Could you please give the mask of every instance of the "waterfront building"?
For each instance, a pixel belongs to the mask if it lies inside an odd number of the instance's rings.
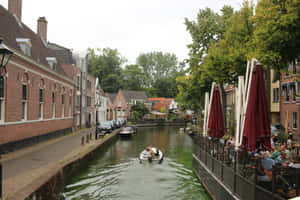
[[[7,73],[0,75],[0,152],[12,150],[29,144],[34,141],[39,141],[44,138],[48,138],[72,129],[73,123],[73,103],[74,81],[66,75],[55,51],[48,46],[47,35],[47,22],[45,17],[39,18],[37,34],[22,22],[22,0],[8,0],[8,10],[0,4],[0,34],[3,38],[3,42],[14,54],[7,66]]]
[[[96,78],[96,86],[95,84],[96,91],[95,89],[96,95],[95,105],[96,109],[96,117],[95,115],[96,120],[96,124],[98,124],[104,121],[107,121],[108,119],[108,111],[109,113],[108,104],[108,98],[101,87],[100,88],[99,80],[100,79]]]
[[[110,120],[115,120],[116,118],[116,114],[114,106],[114,100],[117,94],[118,93],[106,93],[106,95],[108,98],[108,115],[107,119]]]
[[[300,114],[300,104],[299,100],[300,92],[300,82],[298,76],[297,78],[297,73],[299,73],[300,69],[300,64],[299,60],[292,63],[290,63],[287,67],[287,72],[281,74],[280,83],[281,81],[280,102],[280,121],[282,125],[286,128],[286,132],[294,134],[293,135],[294,139],[298,140],[299,142],[300,138],[300,118],[299,120]]]
[[[146,95],[144,91],[140,91],[124,90],[119,89],[114,101],[114,109],[116,113],[116,119],[123,118],[130,119],[130,111],[132,106],[138,102],[144,103],[149,110],[150,112],[151,110],[151,103],[149,103]]]
[[[73,58],[73,54],[71,50],[67,48],[61,46],[57,44],[51,43],[48,42],[48,47],[54,51],[56,55],[56,57],[59,63],[61,63],[62,68],[64,72],[69,78],[73,80],[74,84],[73,89],[73,100],[69,99],[69,101],[73,101],[73,129],[78,129],[82,126],[80,126],[81,106],[81,100],[80,102],[81,94],[81,83],[80,85],[81,79],[81,68],[75,65],[75,62]],[[71,108],[70,107],[68,111],[65,112],[71,112]]]
[[[279,87],[280,85],[280,73],[277,73],[273,70],[271,70],[271,72],[270,76],[271,80],[270,79],[271,84],[270,97],[271,95],[270,104],[271,120],[271,124],[279,124],[280,122],[280,97],[279,99],[280,91]]]

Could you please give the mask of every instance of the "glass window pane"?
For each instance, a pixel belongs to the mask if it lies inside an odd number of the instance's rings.
[[[0,76],[0,98],[4,98],[4,77],[2,76]]]
[[[27,100],[28,95],[27,94],[27,85],[22,85],[22,100]]]

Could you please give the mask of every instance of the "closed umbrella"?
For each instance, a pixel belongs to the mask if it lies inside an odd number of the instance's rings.
[[[264,78],[263,69],[261,65],[257,65],[253,70],[252,79],[249,86],[250,87],[248,103],[246,110],[246,114],[245,118],[243,136],[243,140],[242,144],[246,147],[252,151],[256,150],[257,144],[262,144],[265,148],[269,149],[271,148],[270,141],[270,136],[271,134],[270,129],[269,114],[269,110],[267,102],[265,85]]]
[[[225,132],[224,129],[224,124],[222,107],[221,103],[220,94],[218,87],[214,87],[213,92],[211,104],[211,108],[210,110],[208,124],[208,135],[214,138],[219,138],[223,137]]]

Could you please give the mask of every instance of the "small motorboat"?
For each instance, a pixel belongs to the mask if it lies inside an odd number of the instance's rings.
[[[121,129],[119,133],[119,135],[121,135],[126,136],[124,135],[129,136],[130,136],[135,133],[134,129],[131,127],[125,127]]]
[[[162,162],[164,157],[162,152],[158,148],[158,155],[151,156],[151,155],[150,151],[144,150],[141,152],[139,157],[140,163],[156,163],[161,164]],[[153,147],[151,147],[152,151],[155,153],[157,152],[157,148]]]

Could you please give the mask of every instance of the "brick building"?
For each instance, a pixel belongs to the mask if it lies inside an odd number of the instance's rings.
[[[120,88],[114,100],[114,107],[113,105],[116,114],[116,118],[113,119],[117,119],[122,118],[130,119],[130,112],[132,105],[136,104],[138,102],[144,103],[149,110],[150,112],[151,108],[151,103],[149,103],[146,95],[144,91],[138,91],[122,90]]]
[[[299,77],[297,77],[297,73],[299,73],[300,69],[299,61],[288,65],[287,71],[289,72],[285,73],[282,73],[281,76],[280,106],[280,121],[281,123],[286,129],[289,133],[293,133],[294,138],[298,140],[300,140],[300,102],[297,102],[297,96],[300,96],[300,84]]]
[[[67,77],[60,62],[56,56],[56,52],[49,48],[47,42],[47,22],[44,17],[39,18],[37,34],[31,30],[21,21],[22,13],[22,0],[8,0],[8,10],[0,5],[0,35],[4,38],[3,42],[14,54],[7,66],[7,73],[0,76],[0,152],[6,150],[12,150],[36,140],[44,138],[48,138],[63,132],[72,128],[73,120],[73,104],[74,82],[71,78]]]
[[[114,102],[115,98],[117,95],[117,93],[106,93],[106,95],[108,98],[108,110],[107,114],[108,114],[107,118],[108,120],[112,120],[116,119],[116,114],[114,106]]]

